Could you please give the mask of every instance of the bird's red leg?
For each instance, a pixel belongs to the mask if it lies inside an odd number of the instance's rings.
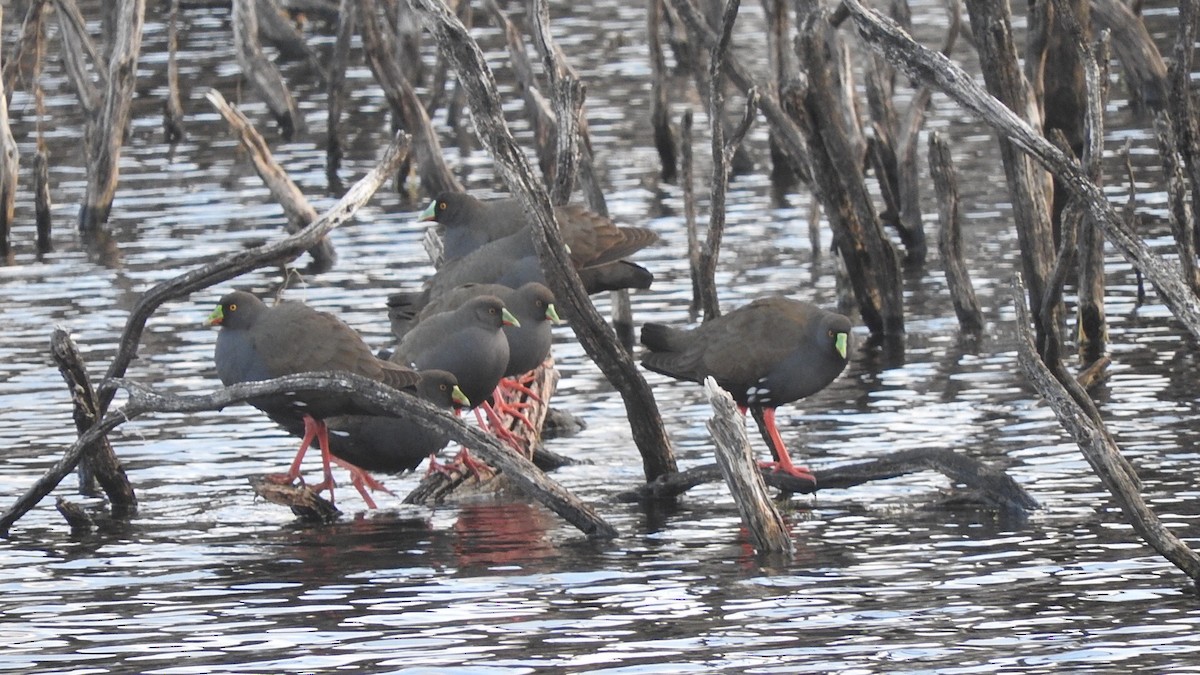
[[[360,467],[337,457],[331,456],[332,462],[340,466],[350,472],[352,484],[363,498],[369,509],[376,509],[377,507],[372,497],[368,494],[367,489],[374,491],[380,491],[395,496],[384,484]]]
[[[321,451],[323,472],[323,479],[321,483],[310,487],[314,492],[319,493],[327,488],[330,493],[329,501],[334,504],[334,488],[336,484],[333,477],[331,467],[332,454],[330,452],[327,425],[322,421],[305,414],[306,428],[309,423],[315,426],[318,443]]]
[[[492,404],[497,420],[500,414],[506,414],[519,421],[525,425],[530,430],[536,431],[532,423],[525,414],[521,412],[521,409],[529,407],[529,403],[508,401],[504,394],[504,383],[512,381],[506,378],[501,380],[499,384],[494,391],[493,396],[494,403]],[[503,425],[496,422],[499,426]]]
[[[481,480],[485,475],[494,475],[495,471],[490,466],[483,462],[474,458],[466,447],[462,447],[452,463],[462,466],[464,471],[475,475],[477,480]]]
[[[480,406],[475,408],[475,413],[480,427],[486,430],[490,429],[495,434],[508,444],[519,454],[524,455],[525,450],[523,448],[519,438],[504,426],[498,415],[491,405],[486,401]],[[491,423],[484,419],[483,414],[486,413]]]
[[[503,378],[499,384],[500,388],[518,392],[525,395],[536,402],[541,402],[540,397],[531,389],[527,385],[534,380],[533,371],[522,376],[514,378]]]
[[[425,476],[427,477],[432,474],[436,473],[449,474],[450,468],[445,464],[438,461],[436,453],[430,453],[429,458],[429,462]]]
[[[313,441],[317,436],[317,430],[315,425],[311,423],[312,417],[304,415],[304,435],[296,455],[286,474],[272,474],[267,476],[268,480],[274,483],[286,485],[291,485],[298,479],[302,485],[304,482],[301,470],[302,461]]]
[[[793,464],[785,446],[778,432],[775,421],[775,408],[763,408],[763,417],[769,435],[773,443],[777,460],[772,462],[760,462],[760,467],[771,468],[776,471],[781,471],[800,479],[816,483],[816,478],[807,467],[798,467]]]

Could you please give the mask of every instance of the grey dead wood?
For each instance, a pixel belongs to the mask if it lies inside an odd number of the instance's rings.
[[[259,39],[259,23],[257,7],[257,0],[233,0],[233,34],[237,59],[243,75],[263,99],[279,127],[281,136],[286,140],[290,140],[305,127],[303,116],[276,66],[264,54]]]
[[[341,191],[341,182],[338,176],[343,155],[340,129],[343,109],[346,101],[345,80],[353,38],[357,27],[358,0],[340,0],[335,33],[336,37],[332,53],[329,74],[327,103],[326,164],[326,175],[332,190]]]
[[[530,215],[534,242],[557,306],[567,319],[583,347],[622,396],[634,441],[642,456],[644,469],[648,479],[676,470],[674,457],[650,387],[588,298],[563,246],[546,189],[536,178],[523,152],[517,145],[506,125],[494,79],[478,45],[452,11],[439,0],[410,0],[410,4],[421,16],[464,88],[480,140],[491,153],[498,172],[508,185],[510,193],[522,200],[526,213]]]
[[[932,131],[929,136],[929,148],[928,152],[931,177],[933,181],[939,207],[939,251],[952,301],[962,332],[968,335],[979,335],[984,327],[982,314],[963,255],[961,231],[961,213],[955,172],[949,146],[937,131]]]
[[[291,234],[296,234],[318,219],[318,214],[284,168],[275,161],[267,143],[254,127],[252,122],[237,108],[229,104],[217,90],[213,89],[206,93],[206,98],[223,117],[255,166],[256,171],[274,198],[282,207],[287,218],[286,229]],[[312,261],[306,272],[315,274],[331,270],[338,258],[332,242],[328,237],[323,237],[308,251]]]
[[[589,537],[602,539],[616,537],[616,530],[593,509],[543,473],[529,461],[502,444],[498,439],[418,397],[405,395],[373,380],[348,373],[318,372],[239,384],[216,390],[208,395],[180,396],[162,393],[132,380],[115,380],[110,383],[127,391],[129,398],[120,414],[131,419],[147,413],[183,413],[217,410],[252,397],[285,392],[307,393],[317,391],[334,392],[347,395],[355,405],[375,415],[419,416],[428,424],[449,435],[452,440],[469,447],[481,459],[504,472],[508,480],[526,495],[558,514]]]
[[[715,442],[717,463],[733,496],[744,526],[749,534],[750,543],[758,554],[781,554],[789,558],[794,554],[794,548],[785,522],[771,499],[755,460],[745,431],[744,418],[739,413],[731,396],[717,385],[713,378],[708,377],[703,384],[714,414],[706,424]]]
[[[238,252],[155,285],[143,293],[132,308],[118,342],[117,351],[97,391],[96,422],[83,433],[58,462],[22,494],[9,509],[0,515],[0,536],[7,536],[14,522],[34,507],[75,468],[84,449],[121,423],[125,417],[120,413],[109,413],[108,408],[116,392],[115,388],[102,386],[104,382],[121,378],[136,355],[147,322],[161,304],[229,280],[254,269],[282,264],[297,257],[314,245],[331,230],[348,220],[394,172],[409,151],[409,138],[399,133],[384,152],[377,166],[359,181],[329,210],[305,229],[278,241],[252,249]]]
[[[1006,472],[949,448],[918,448],[894,452],[865,461],[823,468],[810,468],[817,480],[816,484],[784,473],[765,469],[759,470],[767,486],[792,494],[810,494],[822,489],[846,489],[874,481],[885,480],[926,470],[937,471],[972,493],[983,506],[1002,510],[1027,511],[1040,508],[1039,503]],[[717,464],[706,464],[675,473],[621,494],[618,498],[623,501],[648,501],[674,498],[699,485],[723,480]]]
[[[103,68],[99,53],[86,30],[86,22],[74,0],[52,0],[59,21],[64,69],[77,97],[91,124],[100,106],[102,93],[93,80],[93,75],[102,87],[106,85],[108,74]],[[89,69],[89,63],[95,67]]]
[[[360,0],[358,17],[366,55],[372,71],[382,88],[394,115],[404,129],[413,136],[414,159],[423,189],[430,195],[459,191],[463,189],[446,164],[437,134],[411,82],[402,70],[396,38],[381,15],[376,0]]]
[[[1140,15],[1134,13],[1129,3],[1119,0],[1090,0],[1090,14],[1096,29],[1111,31],[1113,52],[1122,66],[1123,77],[1127,81],[1130,99],[1136,105],[1155,111],[1167,105],[1168,69]],[[1182,0],[1181,4],[1181,21],[1186,15],[1183,5],[1189,4],[1191,0]]]
[[[1019,361],[1027,376],[1073,438],[1085,457],[1138,535],[1160,554],[1186,574],[1200,588],[1200,556],[1169,530],[1144,499],[1136,472],[1126,459],[1087,395],[1065,371],[1060,363],[1052,366],[1040,357],[1030,329],[1031,313],[1025,303],[1021,279],[1017,277],[1014,283],[1013,296],[1017,314],[1017,327],[1020,333]]]
[[[182,106],[179,82],[179,71],[177,59],[178,43],[179,0],[171,0],[168,22],[168,50],[167,75],[168,91],[163,110],[163,124],[165,137],[168,143],[175,143],[183,139],[185,135],[184,124],[184,114]]]
[[[137,512],[137,498],[128,478],[107,437],[100,437],[95,443],[83,448],[79,467],[81,493],[94,495],[93,479],[105,493],[114,516],[121,518],[131,516]],[[57,329],[51,334],[50,353],[66,384],[72,400],[73,418],[77,432],[82,434],[96,422],[99,402],[82,358],[74,342],[65,330]]]
[[[672,183],[676,181],[678,173],[678,157],[679,151],[674,131],[670,122],[671,117],[667,94],[667,79],[669,74],[662,45],[662,25],[665,0],[647,0],[647,32],[652,74],[650,103],[651,107],[651,124],[653,128],[654,144],[662,166],[660,177],[664,182]]]
[[[1167,260],[1150,249],[1118,215],[1101,190],[1076,163],[1010,110],[979,87],[967,73],[942,55],[924,48],[876,12],[865,7],[857,0],[843,0],[852,20],[867,44],[882,53],[911,77],[934,86],[962,105],[1049,170],[1061,177],[1068,188],[1080,195],[1083,206],[1113,245],[1154,284],[1163,302],[1194,337],[1200,337],[1200,301],[1184,282],[1177,264]]]
[[[1179,4],[1178,29],[1174,50],[1174,58],[1167,77],[1169,94],[1167,107],[1176,140],[1176,151],[1182,156],[1191,192],[1191,210],[1193,215],[1200,212],[1200,121],[1196,119],[1191,74],[1194,62],[1195,41],[1200,20],[1200,9],[1191,0],[1182,0]],[[1192,236],[1194,248],[1196,238],[1200,238],[1200,223],[1194,223]],[[1194,288],[1200,289],[1200,281],[1195,281]]]
[[[39,64],[43,57],[44,45],[44,27],[48,8],[51,6],[50,0],[35,0],[28,3],[27,11],[22,23],[21,36],[13,46],[11,54],[0,70],[6,105],[10,103],[14,91],[19,88],[31,88],[36,84]]]
[[[2,79],[0,82],[0,263],[8,261],[12,256],[10,236],[14,218],[19,169],[19,151],[9,123],[7,99]],[[0,6],[0,21],[3,16],[3,8]]]
[[[79,228],[84,231],[96,230],[107,222],[118,183],[120,154],[130,117],[130,108],[135,87],[145,10],[145,0],[120,0],[112,9],[117,15],[116,32],[111,47],[111,55],[106,65],[107,77],[103,94],[98,103],[86,148],[88,165],[88,176],[83,203],[79,215]]]
[[[785,107],[806,141],[814,189],[834,232],[834,244],[846,266],[848,279],[864,322],[874,340],[894,348],[902,343],[904,331],[903,289],[898,256],[877,217],[862,169],[862,152],[856,151],[858,130],[847,123],[854,116],[846,107],[844,73],[828,55],[830,43],[836,40],[827,15],[818,9],[816,2],[805,0],[796,51],[807,78],[790,85],[782,95]]]

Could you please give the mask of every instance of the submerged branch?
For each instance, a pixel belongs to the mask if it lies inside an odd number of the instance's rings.
[[[877,480],[885,480],[926,470],[938,471],[953,481],[975,491],[986,505],[1000,509],[1024,511],[1040,508],[1039,503],[1004,471],[947,448],[917,448],[895,452],[866,461],[820,469],[809,468],[817,480],[817,484],[769,469],[760,469],[764,483],[781,491],[799,494],[811,494],[820,489],[845,489]],[[691,468],[646,484],[620,495],[621,501],[647,501],[673,498],[698,485],[720,481],[722,477],[716,463]]]

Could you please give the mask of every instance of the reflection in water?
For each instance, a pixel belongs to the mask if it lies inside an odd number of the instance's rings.
[[[454,523],[456,562],[462,568],[480,567],[485,568],[506,565],[530,565],[554,556],[557,551],[548,538],[548,528],[554,523],[554,517],[546,513],[541,507],[524,502],[463,504]]]
[[[907,334],[903,354],[860,349],[839,381],[779,418],[783,438],[810,464],[817,467],[911,447],[951,448],[1004,466],[1047,507],[1026,517],[945,506],[946,478],[927,472],[791,501],[787,518],[798,552],[789,562],[754,557],[725,487],[704,484],[671,505],[627,505],[615,497],[642,478],[619,400],[564,327],[556,330],[555,356],[563,377],[554,403],[589,423],[576,437],[550,441],[554,450],[590,462],[556,471],[556,478],[599,509],[622,534],[613,542],[590,542],[540,506],[489,500],[429,509],[384,502],[380,513],[355,513],[355,495],[340,504],[351,514],[329,527],[298,526],[286,511],[254,500],[245,479],[278,468],[294,447],[286,436],[246,405],[193,416],[161,415],[126,424],[112,439],[139,493],[141,512],[132,522],[103,520],[97,534],[73,536],[47,503],[26,517],[0,548],[0,671],[34,673],[531,672],[1186,672],[1200,662],[1200,611],[1178,572],[1137,542],[1050,411],[1036,400],[1018,372],[1008,279],[1019,266],[992,139],[946,101],[935,101],[930,122],[955,141],[969,264],[988,325],[980,341],[961,342],[936,260],[906,276]],[[150,3],[139,86],[109,235],[84,238],[71,226],[55,230],[55,251],[38,259],[29,238],[14,232],[14,264],[0,269],[6,324],[0,347],[0,496],[24,492],[74,438],[70,405],[44,350],[53,325],[70,329],[93,373],[104,372],[129,308],[149,286],[280,233],[281,213],[202,95],[215,85],[266,129],[270,115],[233,69],[227,6],[183,2],[181,54],[189,139],[168,148],[159,130],[165,4]],[[654,228],[664,241],[637,258],[656,273],[655,288],[632,299],[637,319],[683,325],[690,296],[680,187],[656,182],[657,160],[642,123],[647,105],[643,7],[605,1],[555,5],[553,23],[563,48],[587,80],[589,125],[610,209],[621,222]],[[1154,299],[1138,308],[1130,266],[1112,257],[1109,275],[1113,368],[1095,395],[1118,440],[1142,473],[1147,497],[1171,527],[1189,537],[1199,515],[1195,418],[1200,378],[1196,349]],[[731,187],[719,279],[725,306],[738,306],[764,292],[790,292],[832,308],[837,302],[828,228],[810,240],[806,192],[778,195],[761,172],[738,176]],[[339,314],[379,348],[389,341],[384,298],[429,274],[413,207],[425,198],[384,190],[333,235],[340,261],[332,272],[289,283],[288,295]],[[198,324],[223,288],[166,305],[150,322],[129,375],[178,394],[214,389],[213,334]],[[82,193],[78,107],[57,59],[48,60],[44,80],[55,125],[47,135],[57,223],[74,223]],[[351,67],[341,178],[349,181],[370,169],[387,136],[386,105],[361,62]],[[712,462],[703,392],[650,377],[683,467]],[[331,203],[321,133],[271,148],[319,211]],[[482,151],[447,149],[465,184],[481,194],[498,186]],[[510,83],[500,35],[485,26],[477,29],[502,84]],[[928,44],[940,42],[940,3],[913,2]],[[323,94],[306,84],[296,88],[313,130],[322,130]],[[17,90],[11,108],[20,134],[36,113],[30,96]],[[278,284],[278,270],[262,270],[227,284],[261,290]],[[1163,231],[1160,195],[1140,195],[1151,228]],[[761,29],[759,7],[743,3],[738,31]],[[766,129],[756,124],[747,140],[752,155],[767,156]],[[708,149],[700,118],[695,124],[699,183]],[[1173,35],[1169,16],[1151,6],[1158,34]],[[4,12],[5,36],[14,36],[23,12]],[[17,222],[33,223],[32,204],[21,202]],[[399,495],[416,475],[387,481]],[[526,148],[531,134],[521,121],[513,126]],[[34,153],[31,135],[19,138],[23,155]],[[93,0],[81,3],[86,16],[99,16]],[[1140,171],[1159,160],[1146,152]]]

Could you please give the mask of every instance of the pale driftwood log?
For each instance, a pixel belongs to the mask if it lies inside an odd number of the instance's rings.
[[[92,135],[86,144],[89,170],[84,199],[79,216],[79,228],[84,231],[97,229],[108,220],[118,181],[120,153],[129,119],[140,49],[145,10],[145,0],[121,0],[116,8],[118,23],[115,38],[111,48],[112,55],[107,65],[107,82]]]
[[[455,15],[439,0],[408,0],[435,37],[465,90],[479,138],[492,155],[498,173],[507,183],[510,193],[521,200],[532,220],[531,232],[549,285],[560,308],[585,349],[613,385],[622,395],[634,440],[642,456],[644,469],[648,479],[676,470],[674,457],[650,387],[590,301],[567,255],[545,187],[537,180],[524,155],[507,128],[494,79],[478,45]]]
[[[137,498],[125,472],[106,437],[101,437],[97,442],[84,449],[79,468],[81,493],[90,495],[95,493],[95,482],[108,498],[114,517],[131,517],[137,510]],[[65,330],[56,329],[51,336],[50,347],[51,355],[65,382],[72,399],[74,420],[77,432],[82,434],[97,421],[98,400],[85,366],[74,342]]]
[[[177,61],[178,41],[178,21],[180,0],[171,0],[168,23],[168,52],[167,73],[168,91],[166,100],[164,104],[164,117],[163,122],[164,132],[167,142],[173,144],[183,139],[185,135],[183,123],[184,119],[179,83],[179,70]]]
[[[372,71],[382,88],[394,115],[413,137],[415,162],[422,186],[430,197],[441,193],[462,191],[462,187],[446,164],[437,134],[415,90],[401,68],[395,36],[381,16],[374,0],[360,0],[359,20],[366,55]]]
[[[1162,58],[1140,15],[1135,15],[1125,0],[1091,0],[1090,12],[1093,23],[1098,29],[1111,31],[1113,50],[1122,67],[1129,88],[1130,100],[1156,111],[1166,105],[1168,68]]]
[[[326,167],[326,175],[332,190],[341,191],[341,182],[338,174],[343,156],[340,128],[342,113],[345,102],[345,77],[357,21],[358,0],[340,0],[338,12],[335,43],[333,48],[329,73],[327,102]]]
[[[718,386],[713,378],[705,378],[704,387],[713,411],[713,416],[706,424],[715,441],[717,463],[732,494],[753,547],[758,554],[782,554],[789,558],[794,554],[794,548],[786,524],[771,499],[754,458],[745,432],[744,419],[738,412],[732,397]]]
[[[0,262],[7,262],[12,257],[10,236],[14,218],[19,168],[19,151],[11,130],[8,115],[7,94],[0,79]],[[0,6],[0,23],[3,18],[3,8]]]
[[[940,226],[939,233],[939,250],[951,297],[962,333],[978,337],[984,326],[981,310],[963,256],[961,238],[961,215],[956,176],[949,146],[937,131],[932,131],[929,136],[929,165],[939,207]]]
[[[1102,228],[1106,237],[1128,261],[1143,272],[1157,288],[1164,303],[1191,334],[1200,339],[1200,302],[1183,281],[1177,265],[1164,259],[1148,247],[1117,214],[1100,188],[1090,181],[1078,165],[997,100],[982,90],[967,73],[943,56],[924,48],[875,12],[863,6],[860,0],[843,0],[859,32],[871,48],[882,52],[913,78],[935,86],[1027,152],[1046,168],[1063,178],[1066,185],[1080,195],[1089,214]]]
[[[257,396],[287,392],[305,393],[319,391],[347,395],[354,405],[371,414],[397,416],[420,416],[425,423],[447,434],[489,464],[503,471],[508,479],[517,489],[561,516],[589,537],[601,539],[615,537],[617,533],[596,511],[536,468],[531,462],[505,446],[496,438],[418,397],[405,395],[373,380],[348,373],[317,372],[238,384],[205,395],[181,396],[160,393],[142,384],[128,380],[115,380],[110,383],[127,391],[130,399],[119,413],[129,420],[150,412],[191,412],[219,410],[231,404]]]
[[[277,68],[263,53],[259,40],[259,25],[256,0],[233,0],[233,33],[237,60],[244,76],[262,97],[279,127],[281,136],[286,140],[291,140],[296,132],[304,130],[304,119]]]
[[[217,90],[211,89],[206,94],[206,98],[223,117],[239,140],[274,199],[281,205],[287,218],[286,230],[292,234],[300,232],[318,218],[318,214],[285,170],[274,159],[266,142],[254,127],[252,122],[237,108],[229,104]],[[312,261],[306,271],[315,274],[331,270],[336,261],[337,255],[332,242],[328,237],[323,237],[309,251]]]
[[[378,165],[355,185],[324,215],[302,231],[271,244],[240,252],[158,284],[143,293],[131,310],[119,342],[117,352],[105,375],[105,381],[122,378],[136,354],[146,323],[155,310],[165,302],[231,279],[253,269],[280,264],[298,257],[333,229],[350,218],[395,170],[409,150],[408,136],[398,135],[385,151]],[[124,418],[120,413],[108,414],[108,409],[116,390],[102,385],[97,392],[96,415],[99,419],[65,452],[63,457],[24,493],[0,518],[0,537],[6,536],[13,523],[35,506],[61,482],[75,467],[83,450],[121,423]]]
[[[1122,454],[1119,447],[1095,411],[1088,412],[1081,405],[1092,407],[1090,400],[1065,373],[1060,363],[1057,368],[1048,366],[1038,355],[1030,331],[1030,313],[1024,302],[1024,294],[1019,277],[1014,284],[1014,301],[1017,312],[1017,325],[1021,338],[1019,345],[1019,362],[1043,399],[1051,406],[1059,420],[1071,435],[1088,461],[1137,533],[1153,548],[1187,575],[1196,586],[1200,588],[1200,556],[1168,529],[1145,501],[1136,473]]]

